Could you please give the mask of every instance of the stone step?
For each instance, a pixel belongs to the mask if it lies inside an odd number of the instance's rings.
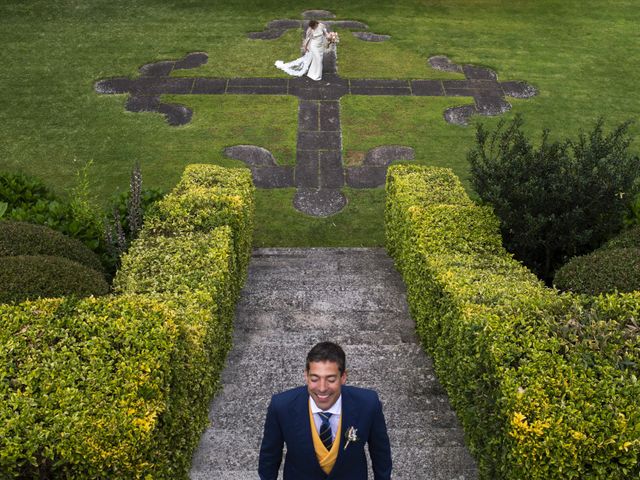
[[[238,307],[245,310],[270,311],[286,311],[332,313],[341,313],[346,316],[353,312],[363,311],[382,312],[407,312],[407,306],[405,296],[400,292],[394,293],[383,287],[366,288],[358,287],[343,290],[338,287],[327,287],[321,290],[310,291],[300,290],[263,290],[243,295],[240,299]]]
[[[439,395],[444,394],[444,390],[431,369],[427,365],[416,367],[399,367],[389,368],[382,372],[371,371],[368,367],[358,368],[349,367],[348,374],[348,383],[355,386],[374,389],[380,393],[389,392],[403,392],[409,395]],[[304,384],[303,370],[305,365],[301,362],[297,365],[282,367],[281,371],[247,375],[247,372],[228,368],[223,371],[222,378],[225,390],[228,386],[251,391],[252,395],[261,395],[268,398],[279,389],[292,388]],[[403,378],[402,382],[398,382],[396,378]]]
[[[376,271],[382,273],[394,269],[394,263],[383,248],[312,248],[308,249],[286,248],[262,248],[254,250],[249,268],[250,274],[271,270],[281,272],[294,272],[300,278],[304,278],[305,274],[316,275],[325,272],[358,273],[368,272],[375,275]],[[372,269],[373,264],[376,268]]]
[[[444,451],[455,454],[456,460],[454,466],[441,461],[439,466],[444,470],[464,470],[473,465],[473,460],[460,440],[447,435],[446,431],[436,429],[423,431],[421,435],[405,436],[400,437],[395,434],[394,429],[390,429],[389,434],[392,451],[392,458],[397,467],[408,462],[412,467],[419,466],[423,468],[433,466]],[[204,436],[202,440],[202,445],[208,448],[200,449],[197,460],[199,465],[205,465],[209,468],[234,471],[252,465],[257,469],[259,450],[262,433],[258,436],[258,441],[246,434],[239,433],[237,429],[223,429],[217,428],[212,430],[212,434]],[[215,452],[216,456],[210,455],[206,452]]]
[[[255,330],[245,331],[236,331],[233,342],[240,342],[250,348],[256,346],[270,347],[277,351],[300,345],[313,345],[319,341],[328,340],[336,342],[344,347],[351,345],[384,345],[417,344],[419,340],[412,332],[403,335],[402,332],[392,331],[355,330],[350,332],[344,332],[341,327],[339,330],[333,329],[303,330],[295,331],[279,330],[259,331]]]
[[[418,479],[455,480],[475,478],[475,463],[465,447],[455,446],[420,446],[392,448],[393,479]],[[216,456],[198,457],[199,468],[191,471],[191,479],[216,479],[257,478],[258,450],[254,448],[245,448],[230,443],[210,445],[209,451],[216,451]],[[370,478],[374,478],[370,467]],[[254,470],[249,470],[249,466],[253,466]],[[248,477],[237,477],[242,474]]]
[[[284,368],[288,371],[298,371],[303,368],[307,352],[318,340],[312,336],[304,339],[304,343],[294,341],[281,344],[266,344],[257,343],[251,344],[249,348],[231,351],[227,358],[227,367],[242,369],[262,364],[267,370],[280,371]],[[401,365],[405,368],[410,367],[419,367],[425,360],[425,356],[420,345],[413,343],[400,343],[393,345],[377,345],[373,349],[371,344],[344,344],[343,348],[347,356],[347,370],[376,367],[376,365],[385,366]]]
[[[289,289],[307,291],[319,290],[329,288],[336,288],[347,290],[357,287],[362,288],[380,288],[403,291],[405,289],[400,274],[394,269],[376,272],[373,276],[370,271],[358,272],[338,272],[334,271],[322,272],[317,271],[312,274],[299,276],[292,275],[292,271],[285,271],[262,268],[249,272],[259,276],[256,280],[247,285],[243,292],[249,294],[253,292],[272,289],[277,290]]]
[[[339,335],[343,337],[347,334],[360,331],[391,332],[397,333],[404,338],[418,338],[415,334],[415,324],[406,312],[351,311],[347,314],[343,312],[327,312],[323,313],[279,310],[259,311],[239,306],[236,312],[236,331],[245,331],[272,332],[279,335],[285,332],[307,332],[317,330],[331,332],[332,335]],[[287,338],[283,334],[282,338]]]

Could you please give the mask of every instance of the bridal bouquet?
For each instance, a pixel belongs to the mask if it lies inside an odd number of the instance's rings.
[[[339,43],[339,36],[337,32],[328,32],[327,35],[327,39],[330,44],[335,44]]]

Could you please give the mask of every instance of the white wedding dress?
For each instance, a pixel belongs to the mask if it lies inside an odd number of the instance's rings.
[[[320,22],[315,29],[308,28],[303,45],[307,46],[308,50],[302,57],[287,63],[285,63],[279,60],[275,62],[275,66],[290,75],[299,77],[305,74],[310,78],[314,80],[320,80],[322,77],[323,63],[323,59],[325,48],[325,37],[327,33],[326,27]]]

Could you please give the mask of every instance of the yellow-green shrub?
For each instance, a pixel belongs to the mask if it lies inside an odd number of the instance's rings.
[[[179,346],[180,327],[174,310],[158,300],[128,295],[83,299],[45,299],[12,306],[0,304],[0,376],[4,381],[0,383],[0,470],[5,478],[143,478],[154,471],[150,460],[155,454],[159,418],[164,414],[171,391],[172,358]]]
[[[238,272],[246,272],[251,253],[254,209],[255,209],[253,197],[254,191],[250,171],[242,168],[229,169],[213,165],[187,165],[182,179],[171,193],[156,204],[154,210],[145,220],[143,235],[173,235],[198,231],[208,231],[218,226],[227,225],[231,227],[238,266]],[[244,282],[245,276],[239,277],[240,284]]]
[[[638,465],[640,421],[636,398],[639,394],[637,357],[639,349],[637,342],[624,335],[631,318],[637,318],[640,296],[612,297],[595,304],[570,296],[561,296],[547,288],[502,248],[497,221],[488,209],[472,205],[450,169],[393,166],[388,172],[386,214],[387,249],[391,252],[406,283],[410,308],[423,344],[433,356],[437,372],[464,426],[469,446],[477,458],[483,479],[631,478],[640,474]],[[606,309],[610,318],[609,329],[617,334],[604,334],[604,341],[593,343],[602,330],[589,326],[590,319],[600,317]],[[629,352],[622,361],[602,351],[601,343],[609,349]],[[581,337],[565,327],[573,322],[580,326]]]
[[[122,260],[122,267],[114,281],[115,292],[143,294],[169,305],[184,328],[181,339],[185,347],[174,354],[171,386],[173,395],[162,418],[163,427],[156,441],[155,451],[162,454],[155,456],[155,471],[162,478],[178,477],[187,471],[192,453],[207,422],[207,406],[218,385],[226,354],[231,346],[233,312],[236,296],[233,265],[234,253],[230,227],[222,226],[209,233],[188,233],[175,237],[147,237],[136,240]]]

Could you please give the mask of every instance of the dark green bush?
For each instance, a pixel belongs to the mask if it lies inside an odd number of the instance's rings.
[[[577,140],[550,141],[548,130],[543,133],[540,147],[535,148],[521,129],[523,121],[518,115],[508,126],[502,121],[492,134],[479,125],[477,133],[477,145],[469,154],[472,184],[482,200],[492,205],[501,221],[502,232],[506,248],[548,283],[552,280],[554,271],[573,257],[591,252],[621,230],[629,199],[637,193],[640,187],[637,178],[640,173],[640,158],[628,151],[631,140],[628,135],[629,122],[621,124],[608,134],[603,133],[603,120],[598,121],[590,135],[580,134]]]
[[[77,239],[73,239],[45,226],[22,222],[0,220],[0,256],[38,255],[55,256],[69,259],[102,273],[103,268],[98,256]]]
[[[574,258],[556,272],[553,284],[560,290],[591,295],[614,292],[628,292],[640,290],[640,248],[616,248],[614,249],[600,249],[590,254]]]
[[[29,299],[44,297],[103,295],[109,292],[109,287],[102,274],[91,268],[86,267],[74,261],[60,257],[40,255],[22,256],[0,257],[0,303],[20,302]]]
[[[385,220],[388,246],[407,285],[407,299],[421,340],[434,359],[435,369],[463,425],[467,442],[477,460],[482,479],[529,480],[593,479],[604,480],[640,478],[640,381],[640,292],[599,297],[560,295],[548,288],[501,247],[498,223],[487,209],[476,206],[460,196],[461,184],[449,169],[422,168],[424,177],[420,179],[420,168],[397,165],[388,169]]]
[[[0,173],[0,202],[5,202],[9,205],[3,218],[45,225],[66,235],[79,240],[96,253],[101,254],[104,246],[102,240],[103,234],[101,225],[95,222],[87,221],[86,213],[77,208],[77,203],[65,201],[56,195],[38,179],[22,174]],[[84,217],[80,219],[77,215]]]

